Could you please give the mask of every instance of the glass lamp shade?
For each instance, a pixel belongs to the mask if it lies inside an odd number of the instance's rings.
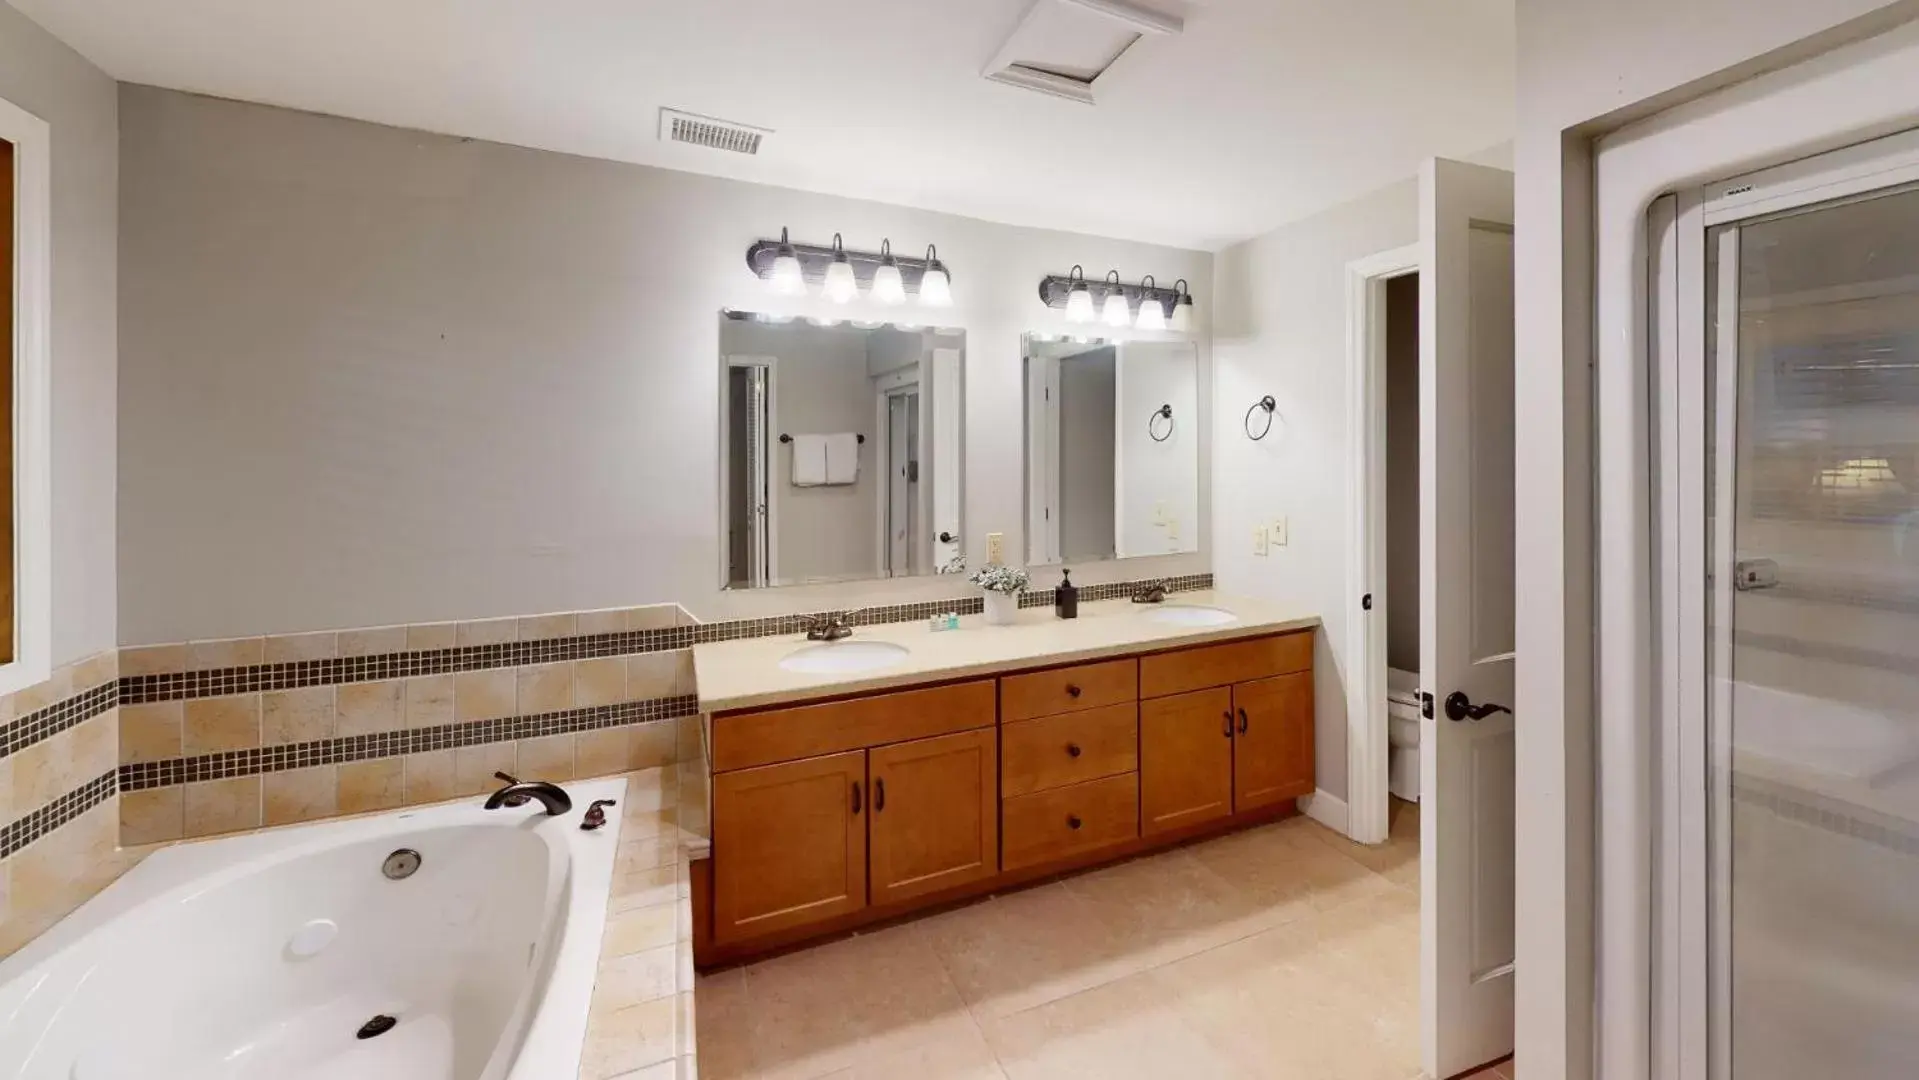
[[[950,286],[950,277],[944,269],[934,266],[927,269],[921,280],[919,290],[919,300],[922,305],[937,307],[950,307],[953,301]]]
[[[1101,321],[1110,326],[1123,327],[1129,326],[1132,320],[1128,304],[1122,292],[1114,290],[1105,297],[1101,313]]]
[[[1192,302],[1190,294],[1184,294],[1175,304],[1170,322],[1170,328],[1176,332],[1189,332],[1192,327]]]
[[[843,256],[838,258],[829,266],[825,276],[823,294],[830,302],[843,304],[851,301],[857,294],[857,280],[850,264]]]
[[[1135,326],[1142,330],[1157,331],[1165,329],[1166,323],[1162,304],[1157,298],[1149,295],[1142,297]]]
[[[1077,323],[1088,323],[1094,321],[1095,313],[1090,291],[1085,285],[1078,285],[1071,290],[1065,310],[1067,321]]]
[[[780,253],[773,263],[769,280],[772,289],[777,295],[794,296],[805,294],[805,283],[802,265],[796,253],[789,248]]]
[[[888,305],[897,305],[903,303],[906,297],[902,276],[896,264],[889,261],[881,264],[875,271],[870,290],[871,297],[877,302]]]

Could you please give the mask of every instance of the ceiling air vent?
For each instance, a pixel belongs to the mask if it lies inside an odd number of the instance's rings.
[[[661,108],[659,138],[663,141],[684,143],[719,150],[751,155],[758,154],[763,138],[773,133],[769,130],[667,108]]]

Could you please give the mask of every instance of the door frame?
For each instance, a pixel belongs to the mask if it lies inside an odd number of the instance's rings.
[[[891,553],[890,510],[891,479],[890,474],[891,401],[894,397],[922,393],[921,373],[918,365],[878,377],[874,380],[876,460],[873,473],[879,480],[875,497],[875,574],[882,579],[911,576],[894,571],[889,565]],[[924,417],[922,413],[920,435],[924,437]],[[923,408],[924,396],[919,400]]]
[[[52,294],[51,151],[49,123],[4,99],[0,99],[0,137],[13,145],[13,333],[7,360],[13,374],[13,496],[14,566],[0,568],[14,577],[14,659],[0,666],[0,693],[9,693],[48,679],[51,670],[53,621],[52,596],[51,298]]]
[[[1385,542],[1386,286],[1391,279],[1422,272],[1422,245],[1416,242],[1349,262],[1346,267],[1346,390],[1349,429],[1355,433],[1355,443],[1346,456],[1347,490],[1357,493],[1348,519],[1347,572],[1352,602],[1359,605],[1371,593],[1373,607],[1348,623],[1346,654],[1352,658],[1346,676],[1348,742],[1346,815],[1343,825],[1326,821],[1360,843],[1375,844],[1387,840],[1390,814],[1386,618]]]
[[[770,587],[779,580],[778,543],[778,500],[774,498],[777,452],[772,448],[776,445],[778,425],[778,357],[769,355],[728,354],[720,372],[719,445],[723,451],[718,455],[719,505],[721,522],[718,561],[721,589],[729,588],[728,554],[726,548],[728,501],[728,466],[726,450],[730,444],[730,372],[736,368],[763,367],[767,373],[767,436],[763,469],[766,481],[766,552],[765,581],[755,582],[747,587]]]
[[[1659,422],[1651,401],[1655,343],[1671,330],[1654,324],[1648,215],[1659,198],[1843,148],[1919,125],[1919,23],[1911,23],[1675,107],[1599,139],[1595,161],[1594,546],[1596,774],[1594,815],[1597,832],[1593,921],[1595,975],[1594,1075],[1608,1079],[1662,1075],[1681,1064],[1665,995],[1655,993],[1655,978],[1664,966],[1654,947],[1657,920],[1669,917],[1654,904],[1658,784],[1651,722],[1662,699],[1655,673],[1659,647],[1657,482],[1653,449]]]

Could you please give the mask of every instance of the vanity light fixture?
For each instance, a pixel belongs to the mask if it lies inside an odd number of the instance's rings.
[[[1132,321],[1130,309],[1125,294],[1125,290],[1116,269],[1109,272],[1104,284],[1107,291],[1101,313],[1101,321],[1111,327],[1127,327]]]
[[[857,295],[858,285],[852,266],[845,253],[840,234],[835,232],[833,242],[833,259],[826,271],[822,293],[825,298],[834,303],[842,304],[850,302]]]
[[[1137,329],[1149,331],[1159,331],[1165,329],[1165,321],[1164,310],[1160,302],[1153,294],[1155,279],[1149,274],[1140,282],[1142,291],[1136,323]]]
[[[1065,307],[1066,318],[1069,322],[1085,323],[1094,321],[1095,313],[1090,291],[1085,281],[1082,267],[1075,264],[1067,278],[1072,282]]]
[[[929,244],[925,261],[927,266],[919,285],[919,301],[922,306],[939,307],[950,307],[953,302],[950,287],[950,276],[937,257],[936,246]]]
[[[889,306],[903,304],[906,298],[903,279],[890,247],[890,239],[883,239],[881,249],[881,262],[874,272],[869,295],[876,301]]]
[[[790,242],[787,229],[782,227],[780,240],[776,255],[773,261],[770,279],[773,291],[778,295],[791,296],[803,295],[806,288],[803,269],[796,249]]]
[[[1192,327],[1192,313],[1193,303],[1186,280],[1181,278],[1174,287],[1179,296],[1174,303],[1170,324],[1170,328],[1176,332],[1189,332]]]

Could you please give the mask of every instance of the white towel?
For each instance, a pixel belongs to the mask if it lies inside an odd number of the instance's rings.
[[[859,448],[858,435],[851,433],[840,433],[824,436],[825,448],[825,483],[835,485],[857,484],[859,468]]]
[[[818,435],[796,435],[791,445],[791,482],[793,486],[800,487],[820,486],[828,483],[828,468],[827,437]]]

